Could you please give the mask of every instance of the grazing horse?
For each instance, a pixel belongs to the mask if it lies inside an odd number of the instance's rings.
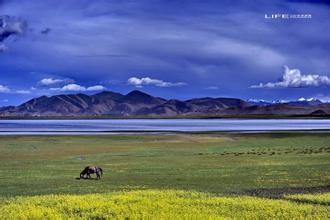
[[[89,180],[91,178],[90,174],[94,174],[95,173],[97,177],[97,179],[100,179],[103,174],[103,170],[99,167],[93,166],[87,166],[80,174],[80,178],[86,179],[86,176]]]

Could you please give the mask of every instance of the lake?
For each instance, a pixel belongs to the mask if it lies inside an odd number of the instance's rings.
[[[161,132],[165,131],[184,132],[191,132],[222,131],[232,132],[275,131],[283,130],[287,131],[304,130],[330,130],[330,120],[322,119],[101,119],[99,120],[0,120],[0,135],[31,134],[92,134],[132,132],[146,131]]]

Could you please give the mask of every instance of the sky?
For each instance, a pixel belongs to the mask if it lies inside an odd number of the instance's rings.
[[[38,96],[74,93],[92,94],[106,90],[118,92],[125,94],[136,89],[158,96],[183,100],[196,97],[231,97],[261,100],[290,100],[315,97],[325,101],[330,101],[330,1],[320,0],[239,0],[234,2],[229,0],[200,1],[192,0],[138,0],[134,1],[90,0],[0,0],[0,106],[16,105]]]

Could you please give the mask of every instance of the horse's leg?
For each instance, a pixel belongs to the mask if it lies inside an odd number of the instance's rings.
[[[98,171],[96,172],[97,178],[98,179],[100,179],[100,175]]]

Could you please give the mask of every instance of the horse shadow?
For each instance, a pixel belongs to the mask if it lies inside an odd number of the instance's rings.
[[[101,179],[93,178],[84,178],[76,177],[75,180],[99,180]]]

